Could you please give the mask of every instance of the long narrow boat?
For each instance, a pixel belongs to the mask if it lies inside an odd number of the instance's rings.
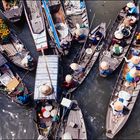
[[[71,74],[73,78],[73,80],[77,83],[74,87],[69,89],[67,92],[70,93],[77,89],[82,83],[86,78],[96,61],[100,53],[100,52],[103,48],[102,49],[103,45],[103,39],[105,38],[106,32],[106,23],[102,23],[100,24],[94,29],[90,32],[89,37],[87,40],[87,41],[84,47],[79,53],[76,57],[74,61],[74,63],[76,63],[82,67],[84,68],[84,75],[82,77],[79,75],[75,74],[75,72],[72,72]],[[97,36],[96,35],[97,32],[101,34],[101,35],[98,41],[97,45],[92,44],[92,40],[91,42],[93,36]]]
[[[59,127],[57,132],[56,135],[56,139],[87,139],[87,134],[85,124],[82,113],[81,109],[80,109],[76,100],[72,100],[70,109],[66,110],[65,111],[65,117],[64,117],[62,122],[61,123],[60,127]],[[67,102],[69,102],[68,100]]]
[[[26,17],[30,30],[36,46],[36,48],[39,52],[41,49],[45,49],[48,48],[47,39],[47,37],[46,32],[44,19],[42,11],[41,1],[35,1],[25,0],[24,3],[24,9]]]
[[[103,62],[107,62],[109,65],[111,73],[112,72],[116,70],[123,60],[125,55],[126,55],[129,49],[133,38],[136,30],[137,28],[137,22],[132,26],[129,28],[131,28],[130,30],[130,34],[127,36],[120,39],[115,38],[115,32],[119,31],[120,29],[120,25],[122,25],[122,22],[123,24],[125,18],[129,16],[125,16],[128,14],[124,11],[125,10],[121,10],[116,19],[114,23],[110,29],[110,32],[109,32],[104,45],[104,48],[107,48],[101,53],[100,58],[99,65]],[[118,42],[122,43],[121,42],[121,41],[126,45],[122,47],[123,51],[118,55],[114,54],[113,50],[116,43],[118,45],[119,43]],[[137,21],[139,20],[139,5],[137,5],[137,15],[134,16],[137,18]],[[126,7],[122,8],[124,9]]]
[[[129,70],[128,65],[125,61],[118,77],[117,81],[115,85],[114,90],[112,94],[108,108],[106,119],[106,136],[110,138],[113,138],[123,127],[126,123],[129,118],[130,115],[132,111],[138,97],[140,89],[140,81],[137,81],[135,88],[134,86],[125,87],[126,80],[125,79],[126,74]],[[125,106],[127,109],[124,113],[124,115],[122,116],[120,116],[114,119],[114,116],[112,108],[110,104],[115,101],[119,98],[121,98],[123,97],[120,97],[121,93],[121,92],[125,94],[129,97],[130,96],[131,98],[126,100]],[[135,43],[135,41],[134,39],[131,50],[129,51],[128,58],[129,60],[133,55],[133,51],[135,50],[140,51],[140,45],[137,46]]]
[[[12,70],[8,64],[7,60],[0,54],[0,81],[1,93],[5,94],[11,99],[18,104],[22,105],[26,105],[25,106],[29,104],[31,95],[28,91],[26,87],[22,81],[22,80],[17,73],[16,73]],[[22,101],[19,99],[23,97],[27,99],[23,101]]]
[[[0,19],[0,23],[1,27],[0,25],[1,34],[0,39],[1,37],[1,41],[0,45],[1,43],[0,50],[2,54],[3,54],[12,62],[17,66],[30,71],[34,69],[35,67],[35,62],[33,58],[28,50],[24,45],[20,39],[18,37],[12,30],[10,32],[10,30],[7,25],[6,25],[2,19]]]
[[[1,9],[1,10],[7,19],[8,19],[12,22],[16,22],[20,20],[22,15],[23,9],[23,7],[22,0],[9,0],[11,1],[7,0],[3,0],[0,2],[2,6]]]
[[[44,12],[44,15],[46,23],[50,36],[54,41],[55,42],[59,53],[65,55],[67,55],[71,46],[71,43],[72,37],[68,27],[67,22],[65,18],[65,15],[63,10],[62,5],[60,2],[60,0],[54,0],[56,1],[51,0],[47,1],[48,0],[42,0]]]
[[[53,134],[56,128],[57,128],[59,117],[59,106],[56,102],[58,99],[58,74],[59,56],[57,55],[46,55],[42,56],[39,56],[38,61],[37,69],[36,73],[35,86],[34,99],[36,102],[36,106],[35,110],[36,114],[36,125],[38,130],[39,138],[37,139],[46,138],[50,138],[54,137]],[[51,87],[49,88],[47,90],[47,87]]]
[[[81,27],[79,30],[81,29],[82,31],[81,30],[81,35],[83,35],[87,36],[89,31],[89,25],[88,16],[86,8],[85,1],[83,0],[75,0],[77,1],[73,0],[65,0],[64,3],[64,9],[66,10],[64,10],[66,14],[66,16],[70,30],[73,36],[75,36],[77,28],[77,24],[80,28]],[[82,37],[80,41],[79,39],[80,43],[82,41]],[[83,41],[84,41],[86,37],[84,37]]]

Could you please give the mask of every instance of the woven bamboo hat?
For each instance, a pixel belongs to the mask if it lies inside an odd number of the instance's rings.
[[[74,71],[79,69],[79,65],[76,63],[72,63],[70,66],[73,71],[74,69]]]
[[[109,69],[109,65],[108,62],[104,61],[102,61],[100,65],[100,67],[104,70],[105,70]]]
[[[67,83],[71,83],[73,80],[73,79],[72,75],[68,74],[67,76],[66,74],[65,80]]]
[[[128,2],[130,3],[127,3],[127,7],[130,8],[136,7],[134,6],[136,5],[132,2]]]
[[[47,84],[44,84],[39,87],[39,91],[46,96],[51,94],[52,92],[52,87],[51,86]]]
[[[114,35],[116,39],[122,39],[123,37],[123,35],[121,31],[115,31]]]
[[[67,132],[63,134],[62,139],[65,140],[72,140],[72,137],[70,133],[68,132]]]
[[[117,100],[114,104],[114,109],[117,111],[122,111],[124,106],[122,102],[118,101]]]
[[[140,62],[140,58],[137,56],[132,56],[132,58],[130,59],[133,64],[138,64]]]

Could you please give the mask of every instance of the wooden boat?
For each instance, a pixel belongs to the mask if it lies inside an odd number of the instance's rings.
[[[38,139],[52,139],[54,138],[54,134],[57,129],[58,125],[59,117],[59,106],[55,101],[39,100],[37,102],[36,100],[36,105],[35,109],[36,115],[36,120],[33,121],[35,121],[38,132],[38,136],[39,135]]]
[[[102,23],[100,24],[94,29],[90,32],[89,37],[90,38],[88,38],[86,43],[76,57],[75,59],[74,57],[74,63],[77,63],[84,68],[84,75],[82,77],[79,75],[75,74],[75,72],[72,72],[71,75],[73,76],[73,80],[77,83],[74,87],[69,89],[67,92],[68,93],[70,93],[77,89],[82,83],[86,78],[96,61],[100,53],[100,52],[103,48],[102,49],[103,45],[103,39],[105,38],[106,32],[106,23]],[[93,35],[94,37],[98,31],[99,33],[100,31],[101,35],[100,38],[97,44],[98,45],[93,45],[91,40]]]
[[[81,109],[80,109],[76,100],[72,100],[72,105],[70,111],[68,108],[68,110],[65,117],[61,123],[60,128],[59,127],[56,135],[57,139],[87,139],[87,136],[86,129],[82,113]]]
[[[11,1],[7,0],[3,0],[0,2],[2,6],[1,9],[1,10],[7,19],[8,19],[12,22],[16,22],[20,20],[22,15],[23,9],[23,7],[22,0],[9,0]]]
[[[59,119],[59,106],[56,102],[58,99],[58,88],[57,90],[58,84],[58,74],[59,56],[57,55],[42,55],[44,56],[39,56],[38,61],[37,69],[36,71],[35,86],[34,95],[34,99],[36,102],[36,107],[35,109],[37,118],[35,122],[36,122],[39,136],[38,140],[39,139],[43,139],[48,138],[52,139],[54,137],[53,134],[56,129],[58,124],[58,120],[56,121],[52,121],[56,118],[52,118],[57,116],[57,119]],[[51,104],[51,109],[45,109],[50,111],[49,113],[50,115],[51,110],[54,109],[55,116],[45,116],[43,112],[42,108],[46,106],[50,106]],[[45,85],[49,85],[51,88],[50,92],[47,94],[43,94],[41,87]]]
[[[126,87],[125,84],[126,80],[125,79],[126,74],[129,70],[128,65],[125,61],[123,65],[123,66],[120,72],[116,83],[112,94],[108,108],[106,119],[106,136],[110,138],[113,138],[123,127],[126,123],[129,118],[130,115],[132,111],[138,97],[140,89],[140,82],[139,80],[136,84],[136,87],[132,86]],[[112,108],[110,105],[112,101],[113,102],[116,101],[119,97],[119,93],[122,91],[124,91],[130,94],[131,96],[131,97],[128,101],[128,102],[125,106],[127,110],[124,113],[124,115],[119,117],[114,120],[114,116]],[[140,46],[137,46],[133,44],[131,49],[129,52],[128,56],[129,60],[132,56],[132,50],[135,49],[139,50],[140,52]],[[134,41],[133,43],[136,41],[134,39]]]
[[[89,25],[88,16],[86,8],[85,1],[83,0],[75,0],[77,1],[73,0],[65,0],[64,3],[64,9],[66,10],[64,10],[66,14],[66,16],[70,30],[73,36],[75,36],[75,34],[77,29],[76,25],[77,27],[77,23],[80,26],[83,33],[83,35],[87,36],[89,31]],[[79,40],[80,42],[85,40],[86,38],[82,39]]]
[[[0,54],[0,84],[1,90],[2,92],[0,93],[6,94],[7,98],[8,97],[18,104],[22,105],[26,105],[25,106],[29,104],[30,100],[30,98],[32,94],[29,93],[26,87],[22,81],[22,80],[17,73],[14,72],[9,66],[6,59]],[[24,102],[22,102],[18,99],[22,96],[28,96],[28,101]]]
[[[99,60],[100,58],[99,65],[104,61],[109,63],[110,68],[111,72],[115,71],[121,63],[123,61],[124,57],[127,53],[129,49],[133,38],[137,27],[137,22],[132,26],[131,33],[128,37],[123,37],[123,39],[116,39],[114,35],[115,31],[117,31],[124,20],[124,17],[125,19],[127,13],[125,13],[122,9],[121,11],[118,15],[114,23],[110,29],[110,32],[109,32],[104,45],[104,48],[106,48],[101,54]],[[121,54],[119,55],[114,54],[113,51],[114,42],[117,42],[122,41],[122,40],[126,42],[126,44],[124,48],[123,46],[123,50]],[[138,12],[136,17],[138,22],[139,18],[139,6],[137,6],[137,10]]]
[[[63,10],[62,5],[60,2],[60,0],[54,0],[56,1],[52,0],[46,1],[42,0],[44,12],[44,15],[48,31],[52,40],[56,43],[57,50],[59,54],[67,55],[69,51],[71,44],[72,37],[68,27],[67,22],[65,18],[65,15]]]
[[[48,48],[47,39],[47,37],[46,32],[44,19],[41,6],[41,1],[35,1],[33,2],[29,0],[25,0],[24,3],[24,9],[26,17],[30,30],[36,46],[36,48],[39,52],[41,49],[45,49]]]
[[[17,66],[30,71],[34,69],[35,67],[35,62],[33,58],[28,50],[24,45],[22,42],[13,31],[10,31],[8,27],[4,22],[3,20],[0,20],[1,21],[0,23],[1,27],[0,25],[1,34],[2,33],[0,37],[1,37],[1,44],[0,49],[1,53],[2,53],[12,62]]]
[[[58,72],[59,56],[57,55],[46,55],[44,56],[39,56],[38,61],[36,73],[35,84],[34,96],[34,100],[38,100],[43,98],[49,100],[57,100],[58,96],[57,98],[57,92]],[[48,84],[53,86],[52,89],[53,87],[53,92],[47,96],[43,95],[40,91],[40,87],[45,84]]]

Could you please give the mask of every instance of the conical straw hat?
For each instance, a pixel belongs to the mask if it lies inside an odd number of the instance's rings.
[[[123,34],[119,31],[115,31],[114,35],[116,39],[122,39],[123,38]]]
[[[70,66],[73,71],[74,69],[74,71],[79,69],[79,65],[76,63],[72,63]]]
[[[73,79],[72,75],[68,74],[67,76],[66,74],[65,80],[67,83],[71,83],[73,80]]]
[[[100,65],[100,67],[104,70],[105,70],[109,69],[109,65],[108,62],[104,61],[102,61]]]
[[[140,62],[140,58],[137,56],[132,56],[132,58],[130,59],[133,64],[138,64]]]
[[[118,101],[117,100],[114,104],[114,108],[116,111],[120,111],[123,110],[123,106],[124,107],[122,102]]]
[[[127,7],[130,8],[136,7],[134,6],[136,5],[132,2],[128,2],[130,3],[127,3]]]
[[[44,84],[45,85],[41,85],[39,89],[41,93],[45,95],[46,96],[51,94],[52,92],[52,87],[50,85]]]

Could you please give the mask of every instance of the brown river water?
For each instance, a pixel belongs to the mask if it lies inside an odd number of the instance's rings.
[[[98,60],[96,64],[92,69],[89,75],[82,85],[78,89],[74,94],[74,98],[78,100],[80,106],[83,112],[84,117],[88,135],[88,139],[107,139],[105,135],[105,122],[107,109],[111,93],[116,80],[118,74],[121,66],[116,73],[106,79],[102,78],[98,75]],[[11,102],[11,100],[7,98],[2,94],[0,94],[0,139],[37,139],[37,133],[35,125],[33,119],[33,107],[26,109]],[[89,15],[89,20],[91,21],[93,15],[95,12],[96,16],[92,28],[93,28],[97,25],[102,21],[108,23],[110,19],[113,21],[120,9],[125,5],[126,1],[116,0],[112,1],[110,0],[106,1],[96,0],[87,0],[86,2]],[[139,119],[140,113],[139,109],[140,107],[140,98],[138,98],[137,102],[131,115],[129,120],[122,130],[114,139],[140,139],[140,117]],[[35,47],[26,20],[23,18],[22,22],[18,26],[19,31],[19,35],[21,39],[29,49],[37,60],[38,53],[35,51]],[[33,92],[34,86],[35,75],[35,71],[29,73],[23,81],[28,85],[29,90]],[[16,71],[22,76],[24,75],[25,71],[13,66]],[[67,59],[69,60],[69,56]]]

